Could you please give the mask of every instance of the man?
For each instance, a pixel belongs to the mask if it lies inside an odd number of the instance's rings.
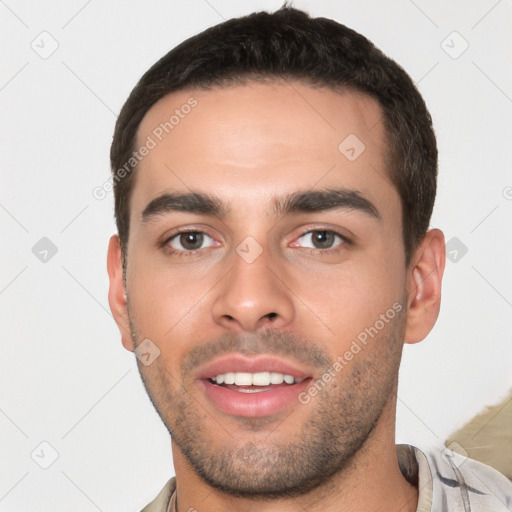
[[[111,153],[118,234],[111,238],[108,254],[109,302],[127,350],[137,351],[140,372],[148,394],[171,435],[176,476],[144,511],[243,511],[511,510],[512,488],[507,479],[489,467],[454,454],[442,458],[410,446],[395,446],[395,415],[398,372],[403,344],[421,341],[433,327],[438,315],[445,258],[443,232],[428,228],[436,191],[437,151],[430,115],[408,75],[362,36],[337,23],[285,7],[273,14],[261,13],[223,23],[184,42],[156,63],[141,79],[124,105],[117,123]]]

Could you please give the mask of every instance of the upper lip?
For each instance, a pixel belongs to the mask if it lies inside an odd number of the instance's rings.
[[[234,353],[217,358],[212,361],[201,366],[196,375],[196,379],[209,379],[221,374],[232,372],[244,372],[248,373],[269,372],[273,372],[291,375],[295,378],[303,378],[311,377],[311,372],[309,372],[299,364],[290,362],[275,356],[261,354],[253,357],[248,357],[239,353]]]

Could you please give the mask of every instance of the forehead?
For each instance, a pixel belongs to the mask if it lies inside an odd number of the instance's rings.
[[[234,204],[254,200],[262,201],[267,197],[317,187],[341,186],[363,192],[378,203],[397,202],[398,196],[388,177],[386,166],[387,146],[381,107],[377,101],[367,95],[351,91],[337,92],[327,88],[312,88],[296,82],[255,83],[212,89],[191,89],[169,94],[154,105],[142,120],[137,136],[136,148],[150,147],[138,165],[132,200],[132,211],[140,212],[150,200],[167,191],[203,191],[216,194]]]

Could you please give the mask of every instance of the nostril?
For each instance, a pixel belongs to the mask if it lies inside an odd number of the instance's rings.
[[[272,312],[268,314],[263,317],[266,318],[270,320],[271,320],[279,315],[276,314],[278,313]]]

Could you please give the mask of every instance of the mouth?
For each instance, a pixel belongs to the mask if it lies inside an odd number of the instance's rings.
[[[255,373],[239,372],[230,372],[219,374],[209,380],[214,384],[226,387],[235,391],[244,392],[263,392],[281,385],[287,386],[300,383],[305,379],[301,378],[296,378],[292,375],[275,372],[264,371]]]
[[[275,414],[287,408],[299,405],[298,395],[308,387],[312,379],[311,373],[285,361],[265,356],[254,358],[246,358],[240,354],[235,354],[218,360],[204,368],[198,375],[198,380],[208,399],[213,406],[230,415],[249,417],[260,417]]]

